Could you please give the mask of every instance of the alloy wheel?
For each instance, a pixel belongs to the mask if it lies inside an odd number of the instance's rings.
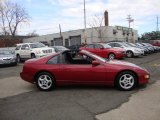
[[[135,83],[134,77],[130,74],[125,74],[121,76],[119,80],[119,83],[120,87],[124,89],[125,90],[131,89],[134,85]]]
[[[38,82],[37,80],[39,88],[43,90],[47,90],[51,88],[53,83],[52,78],[48,75],[46,74],[42,75],[44,74],[40,75],[38,78]]]

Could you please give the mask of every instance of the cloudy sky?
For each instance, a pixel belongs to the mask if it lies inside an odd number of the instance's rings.
[[[30,23],[26,25],[20,26],[19,30],[19,34],[23,34],[24,35],[33,31],[41,35],[55,33],[59,32],[59,24],[61,24],[62,30],[62,32],[71,30],[80,29],[84,28],[83,13],[83,1],[85,0],[14,0],[24,7],[29,14],[31,18],[30,19]],[[109,11],[109,25],[112,26],[118,25],[119,26],[124,26],[128,27],[128,23],[126,19],[129,14],[131,15],[135,22],[131,23],[131,27],[138,30],[140,34],[156,30],[156,17],[159,16],[159,24],[160,22],[160,0],[86,0],[86,5],[87,23],[87,27],[91,27],[90,26],[93,22],[94,17],[97,16],[101,19],[105,10]]]

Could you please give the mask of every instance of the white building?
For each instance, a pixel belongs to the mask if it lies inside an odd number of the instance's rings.
[[[84,33],[84,29],[75,30],[59,33],[57,33],[35,37],[24,39],[23,42],[40,42],[51,45],[51,46],[56,45],[70,46],[73,45],[86,43],[99,42],[104,42],[117,40],[121,41],[136,42],[134,41],[138,40],[138,35],[137,30],[133,30],[132,28],[123,27],[119,26],[101,26],[103,27],[91,28],[87,28],[85,34]]]
[[[75,30],[59,33],[52,34],[40,36],[41,37],[36,37],[25,39],[24,38],[23,42],[41,42],[47,44],[51,46],[57,45],[70,46],[78,44],[83,44],[95,42],[104,42],[117,40],[121,41],[136,42],[134,41],[138,40],[138,35],[137,30],[132,30],[134,29],[120,26],[109,26],[109,22],[108,13],[106,10],[104,13],[104,20],[105,26],[91,28],[87,28],[84,33],[84,29]]]

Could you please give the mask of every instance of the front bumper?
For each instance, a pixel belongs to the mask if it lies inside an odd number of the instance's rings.
[[[18,63],[16,61],[16,59],[13,59],[9,60],[0,60],[0,65],[5,65],[14,64]]]
[[[150,75],[148,74],[142,74],[144,75],[140,75],[139,78],[139,85],[143,85],[149,83]]]
[[[134,52],[134,56],[139,56],[144,55],[144,52]]]

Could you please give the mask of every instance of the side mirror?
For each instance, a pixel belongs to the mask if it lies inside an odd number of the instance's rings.
[[[92,65],[95,66],[100,65],[100,63],[98,61],[94,60],[93,62],[92,60]]]
[[[102,49],[104,49],[104,47],[99,48]]]

